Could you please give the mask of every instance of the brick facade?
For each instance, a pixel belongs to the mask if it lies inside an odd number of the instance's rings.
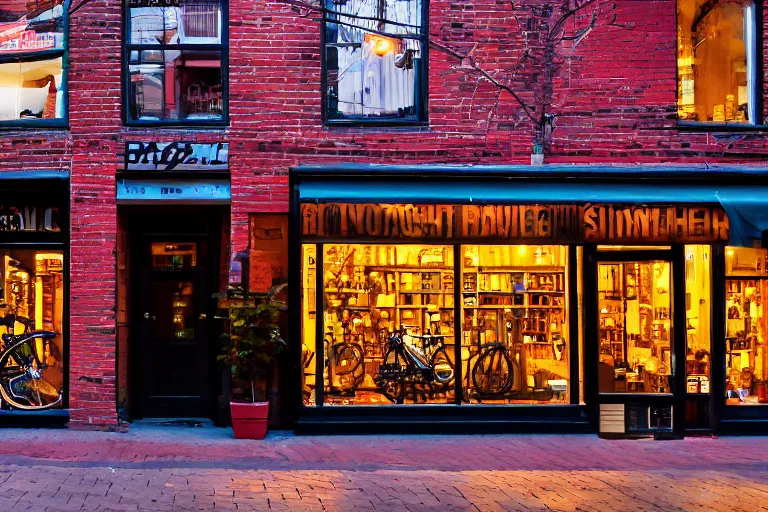
[[[116,426],[116,291],[117,209],[115,203],[115,173],[125,140],[229,142],[232,191],[230,255],[248,248],[248,213],[288,211],[287,172],[291,164],[347,162],[529,163],[533,130],[508,93],[456,67],[461,63],[454,57],[432,49],[429,64],[429,128],[325,128],[321,120],[320,67],[320,28],[316,18],[280,1],[231,0],[229,8],[230,127],[221,129],[127,128],[121,123],[121,0],[92,0],[70,19],[69,86],[70,129],[0,131],[0,171],[60,169],[71,170],[70,399],[71,426],[112,428]],[[673,0],[617,0],[616,23],[632,27],[598,26],[567,56],[554,83],[552,110],[558,117],[546,163],[755,163],[768,157],[768,139],[762,131],[723,133],[683,131],[676,126],[676,8]],[[473,46],[475,59],[491,75],[516,63],[527,42],[537,41],[539,24],[530,11],[547,5],[543,0],[517,1],[514,14],[534,21],[517,25],[509,2],[478,0],[464,2],[430,1],[429,37],[466,52]],[[512,81],[527,101],[534,101],[540,66],[525,60]],[[768,82],[768,48],[764,48],[765,78]]]

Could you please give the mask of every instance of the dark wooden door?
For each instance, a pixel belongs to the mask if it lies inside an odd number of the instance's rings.
[[[176,269],[142,269],[142,293],[140,311],[141,336],[138,356],[139,376],[141,383],[141,409],[144,417],[208,417],[209,397],[209,365],[207,304],[206,275],[202,267]]]

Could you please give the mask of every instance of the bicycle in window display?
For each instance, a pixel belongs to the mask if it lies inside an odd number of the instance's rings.
[[[325,336],[324,345],[326,357],[325,364],[328,375],[329,393],[354,396],[356,390],[362,383],[365,377],[364,356],[364,350],[360,344],[350,341],[345,334],[344,340],[338,343],[332,331],[328,331]]]
[[[437,393],[446,392],[452,389],[455,375],[455,366],[443,342],[445,335],[431,334],[429,330],[423,335],[408,335],[405,325],[399,330],[395,330],[388,338],[388,347],[378,373],[374,380],[383,395],[395,404],[403,404],[407,397],[417,403],[420,397],[426,404],[428,397],[433,398]],[[407,342],[406,336],[421,341],[421,349]]]
[[[61,357],[56,357],[56,346],[50,341],[57,335],[50,331],[32,331],[34,320],[12,313],[0,317],[0,326],[5,327],[7,332],[0,336],[0,396],[7,405],[13,408],[23,410],[44,410],[58,407],[63,399],[62,392],[46,378],[46,374],[61,364]],[[14,334],[16,322],[24,326],[24,332],[18,335]]]

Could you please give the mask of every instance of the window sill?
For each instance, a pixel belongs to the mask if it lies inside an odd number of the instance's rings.
[[[744,123],[711,122],[685,121],[677,121],[677,128],[679,131],[694,132],[757,132],[768,131],[768,125],[764,124],[759,125]]]
[[[64,119],[57,120],[47,119],[32,119],[28,120],[0,121],[0,131],[27,130],[69,130],[70,128],[68,121]]]
[[[210,129],[219,130],[229,128],[229,119],[218,121],[205,121],[195,120],[171,122],[167,121],[124,121],[125,127],[138,128],[146,128],[146,127],[162,129],[177,129],[181,128],[186,129],[202,129],[200,130]]]
[[[344,118],[340,119],[329,119],[325,121],[325,126],[330,129],[341,128],[428,128],[430,124],[426,121],[411,119],[373,119],[351,118]]]
[[[22,52],[4,53],[0,52],[0,63],[31,62],[56,58],[64,55],[66,48],[52,48],[50,49]]]

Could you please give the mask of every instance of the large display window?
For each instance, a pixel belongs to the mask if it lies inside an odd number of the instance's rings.
[[[726,266],[725,294],[726,330],[725,346],[726,362],[726,405],[751,405],[768,404],[768,321],[764,309],[764,301],[768,293],[768,250],[731,247],[727,247],[725,260]]]
[[[461,349],[464,368],[464,399],[470,403],[568,403],[569,365],[567,306],[567,246],[507,246],[463,245],[462,250],[462,310]]]
[[[322,381],[322,405],[481,404],[570,403],[570,347],[568,327],[568,251],[566,246],[523,245],[511,246],[412,244],[303,244],[302,249],[302,387],[305,405],[317,405],[317,389]],[[461,272],[458,280],[454,274],[457,267]],[[317,322],[322,321],[322,336]],[[320,364],[314,359],[320,353]]]
[[[5,337],[0,345],[0,403],[3,409],[26,409],[61,408],[64,383],[64,354],[63,335],[64,309],[63,252],[22,249],[0,249],[0,333],[21,335],[35,331],[47,331],[54,336],[37,337],[27,343],[18,344]]]

